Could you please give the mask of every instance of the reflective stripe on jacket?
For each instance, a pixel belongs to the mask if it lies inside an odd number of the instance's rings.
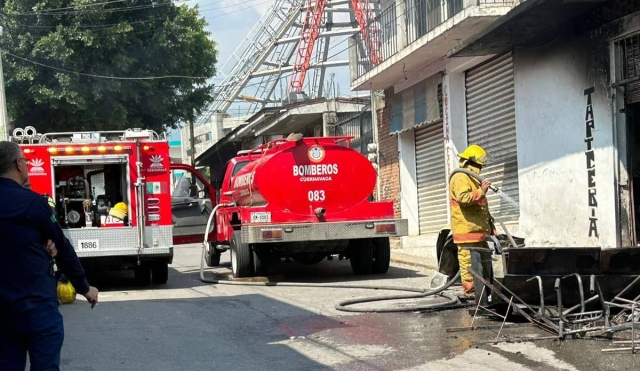
[[[487,199],[485,194],[480,186],[480,182],[466,174],[462,173],[454,173],[450,180],[450,188],[451,224],[454,243],[468,243],[486,241],[489,237],[491,231],[489,221],[490,217]]]

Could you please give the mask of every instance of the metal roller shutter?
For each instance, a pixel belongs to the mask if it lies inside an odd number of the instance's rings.
[[[445,168],[445,151],[442,121],[420,126],[415,129],[415,145],[418,205],[420,233],[438,232],[448,224],[448,201],[446,190],[447,182]]]
[[[483,168],[482,175],[488,179],[514,201],[514,204],[504,200],[494,193],[490,191],[488,198],[491,213],[502,221],[507,222],[517,222],[519,217],[519,195],[517,159],[514,86],[512,54],[508,53],[472,70],[466,72],[467,127],[468,143],[481,145],[488,153],[489,157],[488,167]]]

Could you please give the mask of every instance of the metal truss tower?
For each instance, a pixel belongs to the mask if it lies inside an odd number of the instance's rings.
[[[243,116],[250,115],[271,104],[279,105],[288,102],[291,93],[304,93],[311,98],[330,96],[327,86],[327,69],[349,65],[348,57],[338,61],[334,57],[348,50],[348,37],[358,32],[362,32],[363,45],[356,46],[369,52],[370,60],[377,65],[380,42],[376,38],[379,33],[379,23],[375,18],[380,4],[366,0],[275,0],[273,3],[217,73],[224,80],[214,88],[214,100],[195,121],[195,126],[205,124],[215,113],[227,113],[231,116]]]

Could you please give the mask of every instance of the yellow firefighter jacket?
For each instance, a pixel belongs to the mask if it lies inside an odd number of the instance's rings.
[[[486,196],[480,186],[480,182],[466,174],[462,173],[455,173],[450,180],[451,225],[454,243],[472,243],[486,241],[489,237],[491,231],[489,222],[490,218],[489,210]]]

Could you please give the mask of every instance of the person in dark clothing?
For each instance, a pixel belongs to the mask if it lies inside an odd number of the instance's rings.
[[[32,371],[59,370],[60,353],[64,337],[63,321],[58,309],[56,285],[51,258],[46,248],[54,245],[57,267],[67,276],[78,293],[86,297],[93,307],[98,301],[98,290],[87,283],[83,269],[75,252],[66,239],[45,198],[23,187],[28,177],[28,165],[18,145],[10,142],[0,142],[0,237],[0,253],[5,264],[0,270],[0,371],[24,371],[28,353]]]

